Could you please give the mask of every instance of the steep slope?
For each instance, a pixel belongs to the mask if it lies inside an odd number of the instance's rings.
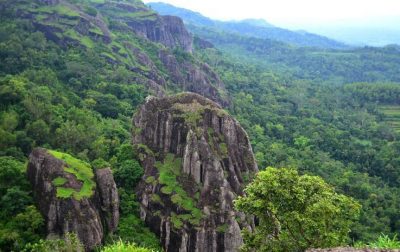
[[[152,9],[163,15],[174,15],[180,17],[187,23],[196,26],[212,28],[216,31],[222,32],[237,33],[241,35],[264,39],[271,39],[299,46],[326,48],[343,49],[349,47],[344,44],[323,36],[318,35],[306,32],[298,32],[280,28],[269,24],[263,20],[259,20],[249,19],[241,21],[217,21],[203,16],[199,13],[182,8],[176,7],[172,5],[164,3],[154,2],[155,3],[147,3]]]
[[[144,85],[157,95],[163,95],[170,90],[185,90],[199,93],[225,106],[229,103],[223,84],[212,70],[205,64],[191,54],[193,47],[193,38],[186,29],[181,19],[171,16],[161,16],[148,8],[140,1],[131,0],[125,1],[76,1],[62,0],[52,1],[42,0],[28,1],[24,0],[12,1],[1,2],[6,17],[30,22],[35,30],[44,33],[47,39],[56,43],[64,50],[83,50],[94,53],[105,60],[112,67],[124,67],[133,73],[133,81]]]
[[[158,234],[166,251],[235,251],[242,243],[240,228],[251,228],[253,220],[234,210],[232,203],[235,197],[242,194],[245,185],[257,171],[257,167],[247,135],[238,123],[215,103],[203,97],[193,93],[184,93],[172,97],[162,98],[149,97],[134,118],[133,127],[133,143],[140,153],[141,161],[146,174],[137,189],[137,195],[141,203],[141,216],[154,232]]]
[[[117,189],[110,168],[99,169],[93,174],[90,167],[81,161],[77,160],[66,154],[38,148],[32,152],[30,156],[27,173],[32,186],[35,198],[39,206],[39,210],[45,218],[46,222],[46,231],[48,236],[62,236],[69,232],[75,232],[87,251],[91,250],[100,245],[104,239],[106,234],[114,231],[117,229],[119,218],[119,201]]]

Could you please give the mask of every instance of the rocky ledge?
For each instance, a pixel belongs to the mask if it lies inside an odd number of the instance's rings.
[[[197,94],[191,93],[184,93],[176,96],[161,98],[150,97],[134,117],[133,124],[133,143],[139,154],[145,174],[137,189],[137,195],[141,205],[141,217],[154,232],[159,235],[165,251],[237,251],[243,241],[240,233],[243,228],[253,229],[253,218],[233,210],[233,201],[237,195],[243,194],[243,188],[258,170],[247,134],[237,121],[214,102]]]

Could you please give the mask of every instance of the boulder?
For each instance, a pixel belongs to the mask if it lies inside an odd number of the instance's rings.
[[[119,216],[119,202],[117,189],[110,168],[100,169],[93,173],[89,165],[72,157],[69,155],[50,151],[40,148],[35,148],[30,155],[27,172],[29,180],[33,188],[34,196],[41,213],[44,216],[46,224],[46,230],[49,237],[57,236],[61,237],[67,233],[71,232],[75,232],[87,251],[94,249],[97,246],[101,245],[106,233],[115,231],[118,224]]]

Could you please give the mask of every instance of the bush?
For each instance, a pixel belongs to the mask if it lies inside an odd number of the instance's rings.
[[[67,233],[64,238],[65,239],[58,239],[60,238],[54,239],[40,240],[40,241],[34,244],[28,244],[23,251],[26,252],[55,252],[53,251],[62,252],[85,252],[84,248],[82,244],[75,233]]]
[[[357,248],[362,248],[381,249],[400,249],[400,242],[397,238],[397,235],[394,235],[392,239],[389,235],[381,234],[376,241],[372,242],[368,244],[360,243],[356,243],[355,246]]]
[[[117,242],[111,245],[106,246],[100,251],[103,252],[151,252],[154,251],[146,248],[136,246],[134,243],[125,243],[120,240],[120,241]]]

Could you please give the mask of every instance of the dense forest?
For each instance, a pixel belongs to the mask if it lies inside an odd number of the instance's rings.
[[[133,243],[155,250],[162,250],[159,240],[139,217],[139,205],[133,190],[143,175],[137,151],[131,145],[131,118],[148,95],[157,93],[148,84],[150,79],[165,79],[163,87],[168,95],[185,90],[184,86],[176,84],[172,75],[159,58],[160,51],[166,51],[182,65],[190,64],[197,69],[206,64],[218,74],[226,89],[218,87],[218,96],[229,101],[225,109],[238,120],[248,133],[260,171],[270,167],[296,169],[301,175],[317,175],[333,186],[337,192],[354,198],[361,206],[360,218],[351,227],[349,244],[373,242],[383,233],[391,237],[400,234],[400,83],[400,50],[396,45],[379,48],[369,47],[339,50],[296,46],[272,40],[242,36],[204,27],[188,26],[197,39],[210,41],[214,46],[206,46],[196,43],[192,53],[179,48],[169,48],[159,42],[155,42],[127,30],[129,20],[156,20],[157,14],[138,0],[119,1],[135,7],[137,12],[109,6],[103,0],[71,0],[48,6],[46,1],[2,0],[0,6],[0,251],[44,251],[52,246],[64,246],[45,240],[45,221],[38,210],[33,198],[32,189],[26,177],[26,163],[33,148],[42,147],[68,153],[90,164],[93,168],[112,167],[120,198],[120,221],[117,232],[105,240],[110,244],[120,239],[120,246],[134,247]],[[82,13],[93,17],[103,15],[108,29],[101,29],[96,26],[85,27],[78,18]],[[101,251],[119,251],[109,245]]]

